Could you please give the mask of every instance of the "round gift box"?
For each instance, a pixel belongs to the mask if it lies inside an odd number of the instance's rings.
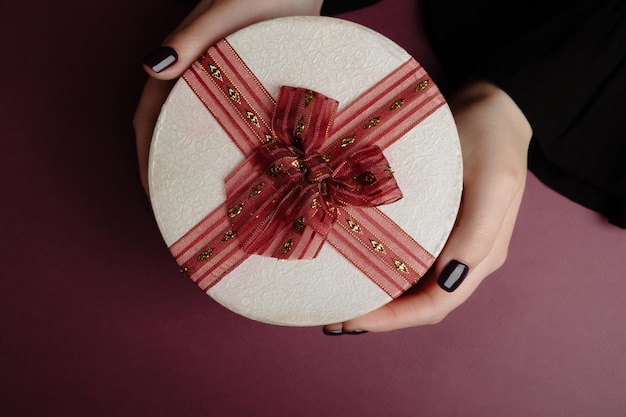
[[[228,42],[271,95],[276,98],[282,86],[304,87],[336,99],[340,109],[354,100],[412,57],[407,52],[380,34],[355,23],[328,17],[288,17],[254,24],[227,37]],[[362,315],[388,303],[392,298],[330,245],[325,244],[315,259],[299,260],[282,260],[253,254],[206,292],[228,309],[254,320],[274,324],[294,326],[320,325],[344,321]],[[153,137],[150,154],[149,171],[150,194],[155,217],[166,244],[170,246],[225,201],[224,180],[245,157],[185,81],[181,79],[177,82],[162,109]],[[435,257],[442,251],[456,218],[462,189],[462,164],[457,132],[449,107],[445,103],[384,151],[403,196],[401,200],[378,208]]]

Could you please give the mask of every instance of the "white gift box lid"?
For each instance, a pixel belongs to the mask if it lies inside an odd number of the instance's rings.
[[[256,23],[225,38],[274,98],[282,86],[304,87],[338,100],[340,107],[351,102],[410,58],[407,52],[380,34],[355,23],[328,17],[288,17]],[[185,81],[177,82],[163,107],[154,132],[150,153],[149,172],[150,195],[156,220],[166,244],[170,246],[225,201],[224,179],[245,157]],[[341,322],[367,313],[391,301],[391,297],[329,245],[325,245],[314,260],[283,260],[253,255],[206,292],[228,309],[254,320],[280,325],[307,326]],[[395,171],[396,180],[404,197],[396,203],[378,207],[435,257],[441,252],[455,221],[462,191],[462,161],[456,128],[448,106],[443,105],[383,152]]]

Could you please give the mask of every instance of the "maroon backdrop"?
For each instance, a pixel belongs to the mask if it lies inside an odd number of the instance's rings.
[[[484,283],[473,297],[439,325],[383,334],[325,337],[319,328],[285,328],[256,323],[225,310],[179,274],[144,203],[137,175],[131,118],[145,77],[139,62],[184,15],[191,4],[178,1],[117,0],[92,5],[74,0],[23,0],[0,5],[2,50],[0,70],[4,84],[0,96],[1,177],[0,316],[0,416],[353,416],[499,416],[618,416],[626,410],[626,331],[624,324],[626,232],[606,224],[601,218],[553,193],[531,176],[507,264]],[[412,0],[385,0],[381,5],[342,16],[379,30],[409,50],[433,75],[440,71],[419,29],[417,8]]]

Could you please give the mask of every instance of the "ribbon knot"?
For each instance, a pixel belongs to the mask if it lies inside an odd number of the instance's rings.
[[[315,154],[299,159],[300,168],[305,174],[306,180],[311,183],[315,183],[323,181],[331,177],[333,170],[322,156],[318,154]]]

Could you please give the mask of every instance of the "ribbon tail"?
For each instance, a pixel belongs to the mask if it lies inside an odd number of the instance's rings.
[[[349,104],[336,116],[333,128],[329,134],[327,145],[321,150],[325,154],[340,155],[346,152],[353,152],[358,149],[375,145],[384,150],[390,146],[439,108],[445,104],[445,100],[435,84],[430,79],[425,71],[414,59],[410,59],[403,65],[354,102]]]
[[[333,218],[322,208],[326,200],[320,196],[319,188],[315,183],[303,188],[299,187],[293,188],[286,199],[281,203],[280,208],[276,216],[276,227],[271,232],[269,240],[272,242],[267,251],[261,254],[281,259],[311,259],[316,257],[325,241],[328,230],[333,225]]]
[[[236,238],[236,232],[232,228],[228,220],[228,206],[223,204],[198,223],[193,229],[170,246],[169,249],[184,274],[188,276],[201,288],[206,291],[216,284],[225,276],[246,260],[251,255],[244,252]]]
[[[337,225],[331,229],[327,237],[327,241],[357,268],[367,276],[392,298],[396,298],[421,279],[433,263],[435,258],[382,212],[375,208],[367,208],[343,207],[337,217]]]
[[[183,74],[183,78],[209,111],[222,126],[245,156],[249,154],[260,144],[264,143],[273,138],[270,125],[275,104],[274,100],[261,83],[251,72],[226,40],[221,40],[203,55]]]

